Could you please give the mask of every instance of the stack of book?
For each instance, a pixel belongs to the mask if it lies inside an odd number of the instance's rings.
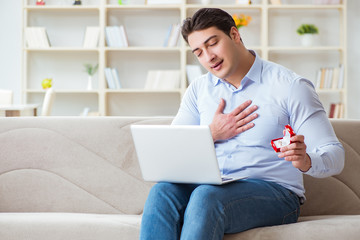
[[[122,24],[121,26],[107,26],[105,29],[106,40],[107,46],[112,47],[129,47],[128,40],[125,28]]]
[[[175,24],[173,24],[169,26],[168,30],[164,43],[164,47],[173,47],[177,46],[180,34],[180,31],[181,27],[179,23]]]
[[[333,103],[331,104],[330,105],[329,118],[343,118],[344,116],[344,104],[342,103]]]
[[[180,70],[149,70],[147,76],[146,82],[144,88],[148,90],[170,90],[179,89],[180,85]]]
[[[329,68],[322,68],[318,70],[316,82],[315,84],[317,89],[333,89],[333,90],[337,89],[341,89],[343,88],[344,80],[344,67],[341,63],[339,67]]]
[[[84,48],[96,48],[98,45],[99,39],[99,35],[100,31],[99,27],[88,26],[86,28],[83,45]]]
[[[105,76],[108,86],[109,89],[120,89],[121,87],[121,85],[117,69],[115,68],[105,68]]]
[[[45,28],[43,27],[27,27],[25,30],[25,37],[27,45],[30,48],[46,48],[50,47],[50,42]]]

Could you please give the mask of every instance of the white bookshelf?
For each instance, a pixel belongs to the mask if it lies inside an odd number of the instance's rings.
[[[35,0],[23,0],[23,31],[26,27],[39,26],[46,28],[51,44],[50,48],[29,48],[23,40],[23,79],[22,86],[24,103],[41,103],[45,93],[41,88],[41,82],[44,78],[52,77],[57,94],[52,115],[78,115],[88,106],[92,112],[98,112],[104,116],[171,116],[175,115],[187,86],[186,64],[198,64],[196,58],[180,36],[178,45],[174,47],[162,47],[170,24],[179,23],[202,7],[214,7],[221,8],[231,13],[244,13],[253,17],[250,25],[241,29],[246,47],[256,51],[262,58],[276,62],[292,69],[312,81],[316,80],[316,71],[322,67],[334,67],[340,64],[345,65],[344,89],[319,89],[318,94],[326,109],[329,109],[332,102],[342,102],[345,106],[345,117],[347,104],[346,33],[346,0],[337,5],[314,5],[311,0],[282,0],[283,5],[271,5],[268,0],[253,0],[251,5],[235,4],[236,0],[213,0],[210,5],[202,5],[200,0],[182,0],[180,4],[152,5],[139,4],[140,0],[128,0],[129,5],[118,5],[118,0],[83,0],[82,6],[71,6],[73,1],[63,0],[47,0],[45,6],[35,6]],[[148,70],[181,70],[180,89],[168,90],[145,90],[144,86]],[[129,47],[117,48],[107,46],[105,36],[105,26],[124,25],[127,33]],[[316,24],[320,31],[318,44],[312,47],[301,47],[296,30],[299,25],[307,22]],[[96,26],[100,28],[99,45],[94,48],[82,48],[86,26]],[[121,89],[108,89],[104,71],[106,67],[117,68],[122,87]],[[95,75],[92,90],[86,90],[87,78],[83,65],[84,63],[99,64],[99,69]]]

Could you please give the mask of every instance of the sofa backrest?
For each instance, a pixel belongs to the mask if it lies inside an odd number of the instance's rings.
[[[343,171],[338,175],[326,178],[319,179],[304,175],[304,181],[307,200],[301,210],[301,215],[305,216],[314,215],[331,215],[354,214],[360,214],[360,132],[360,120],[331,120],[332,125],[339,140],[342,144],[345,150],[345,165]]]
[[[142,180],[132,139],[130,129],[130,124],[171,124],[171,118],[82,117],[41,117],[31,118],[0,118],[0,212],[70,212],[93,213],[140,214],[152,184]],[[346,150],[346,161],[344,171],[339,175],[323,179],[317,179],[304,175],[307,200],[301,211],[303,216],[310,215],[347,214],[360,214],[360,121],[342,120],[332,121],[336,134]]]
[[[155,119],[115,117],[47,117],[27,118],[22,118],[0,118],[0,212],[70,212],[93,213],[141,214],[147,196],[152,184],[142,180],[132,140],[130,129],[130,124],[170,124],[171,118]]]

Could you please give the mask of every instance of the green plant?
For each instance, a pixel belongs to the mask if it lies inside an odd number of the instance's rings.
[[[85,70],[86,73],[87,71],[88,75],[92,76],[97,72],[98,68],[98,64],[97,64],[93,66],[90,64],[84,64]]]
[[[317,27],[313,24],[303,24],[298,27],[297,32],[299,35],[308,34],[318,34],[319,32]]]

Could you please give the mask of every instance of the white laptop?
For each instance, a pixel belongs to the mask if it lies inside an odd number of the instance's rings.
[[[213,141],[209,126],[171,125],[131,125],[131,130],[142,174],[145,181],[160,182],[186,183],[205,184],[213,184],[220,185],[241,179],[242,178],[221,177]]]

